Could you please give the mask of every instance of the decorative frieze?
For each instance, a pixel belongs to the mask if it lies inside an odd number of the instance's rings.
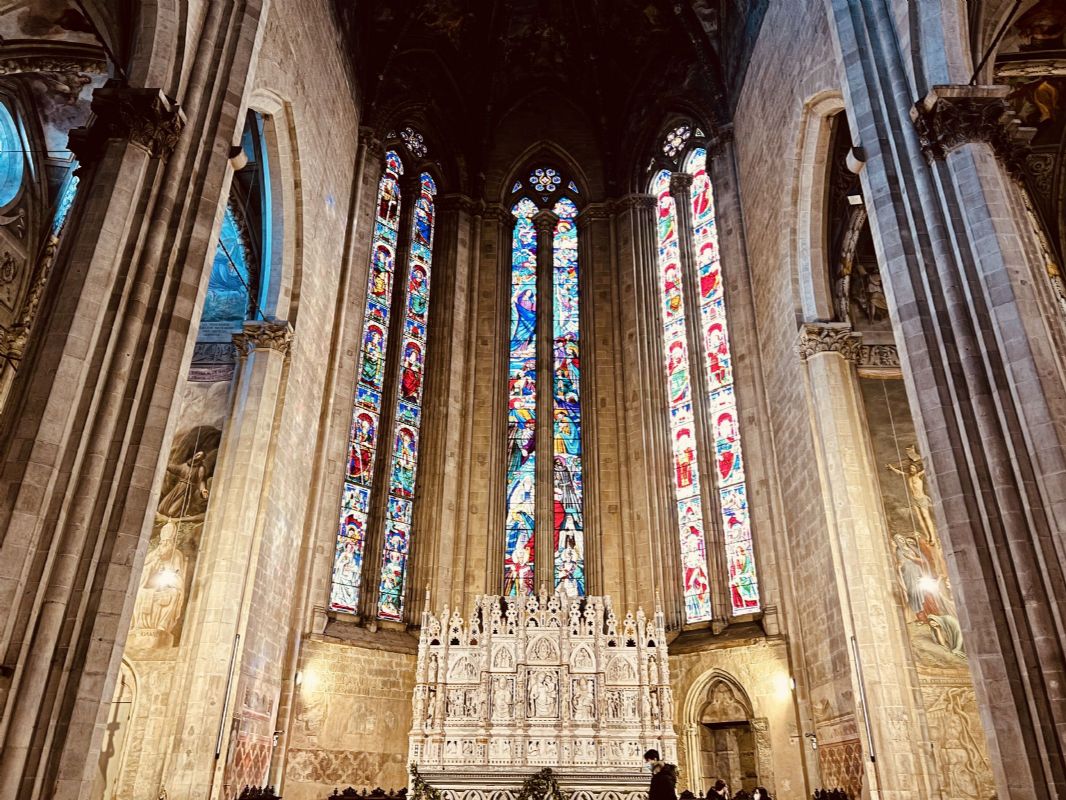
[[[245,322],[242,331],[233,335],[233,343],[239,355],[246,356],[254,350],[275,350],[284,355],[289,352],[293,336],[292,326],[286,321],[280,320],[258,320]]]
[[[797,344],[797,352],[801,360],[805,361],[816,354],[830,352],[836,352],[849,361],[856,362],[858,358],[861,344],[861,334],[855,332],[848,323],[807,323],[800,327]]]
[[[1013,176],[1021,176],[1024,167],[1029,143],[1035,133],[1035,128],[1023,127],[1008,103],[1007,98],[1011,90],[1008,86],[941,86],[934,87],[911,111],[911,117],[918,133],[921,147],[929,160],[943,160],[950,151],[966,143],[987,142]]]
[[[125,140],[143,149],[151,156],[165,158],[173,151],[185,126],[186,118],[176,101],[168,97],[159,89],[140,89],[120,87],[110,83],[94,92],[91,107],[94,117],[88,126],[72,130],[69,137],[69,147],[81,164],[91,163],[99,158],[107,141],[115,139]]]
[[[857,365],[860,370],[875,371],[898,371],[900,367],[900,361],[897,347],[893,344],[860,344],[857,359]]]

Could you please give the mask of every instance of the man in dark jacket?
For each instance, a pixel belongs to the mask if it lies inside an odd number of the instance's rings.
[[[663,762],[657,750],[652,749],[647,751],[644,755],[645,764],[652,774],[649,791],[648,800],[677,800],[676,790],[677,776],[677,769],[675,765]]]

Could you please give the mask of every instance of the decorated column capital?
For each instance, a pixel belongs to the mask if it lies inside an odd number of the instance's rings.
[[[101,156],[108,140],[124,140],[142,149],[152,157],[167,158],[174,150],[186,123],[186,116],[176,101],[164,94],[161,89],[129,88],[109,84],[94,91],[91,104],[93,118],[87,126],[72,130],[69,137],[69,147],[81,164],[93,163]]]
[[[671,194],[676,201],[680,198],[688,198],[691,191],[691,187],[693,182],[693,176],[683,172],[671,172],[669,185]]]
[[[553,233],[559,220],[558,215],[546,209],[542,209],[532,217],[533,224],[538,234],[544,233],[548,234]]]
[[[363,145],[366,149],[366,153],[368,158],[372,157],[383,158],[385,150],[383,142],[373,127],[364,125],[358,127],[359,143]]]
[[[654,195],[642,193],[634,193],[622,197],[615,201],[614,205],[617,212],[624,212],[634,209],[654,209],[657,205],[657,199]]]
[[[249,355],[255,350],[273,350],[285,355],[290,351],[293,335],[293,327],[285,320],[255,320],[244,322],[242,331],[233,335],[234,346],[241,357]]]
[[[853,331],[849,323],[804,323],[798,332],[797,353],[802,361],[806,361],[813,356],[822,353],[835,352],[854,364],[858,357],[861,344],[861,334]]]
[[[437,208],[441,213],[452,212],[465,213],[472,216],[478,209],[478,203],[474,200],[466,195],[453,193],[441,196],[436,202]]]
[[[576,218],[576,223],[579,230],[585,230],[591,224],[597,221],[606,220],[611,217],[611,209],[609,205],[604,203],[593,203],[588,205],[580,211]]]
[[[1035,132],[1035,128],[1023,127],[1007,100],[1012,88],[1004,85],[977,86],[939,85],[933,87],[926,96],[911,109],[911,118],[918,133],[922,150],[930,161],[943,159],[953,150],[967,143],[982,142],[989,144],[1011,174],[1018,176],[1023,169],[1029,144]]]

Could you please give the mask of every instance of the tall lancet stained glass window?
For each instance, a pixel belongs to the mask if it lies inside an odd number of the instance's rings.
[[[734,614],[752,613],[760,608],[758,585],[753,556],[751,527],[749,521],[740,432],[734,387],[729,337],[714,205],[713,187],[707,172],[706,149],[697,146],[688,156],[686,170],[693,178],[690,199],[693,234],[693,251],[699,287],[700,339],[703,349],[708,407],[714,441],[714,459],[729,576],[731,606]]]
[[[729,573],[729,593],[733,615],[755,612],[760,606],[753,557],[730,355],[713,198],[713,189],[706,171],[706,150],[697,146],[690,151],[684,165],[693,178],[689,197],[675,198],[671,193],[669,170],[658,171],[651,184],[657,203],[659,286],[673,468],[672,477],[677,507],[687,622],[707,621],[712,618],[711,589],[706,548],[707,530],[715,511],[703,508],[703,487],[699,464],[713,468]],[[706,418],[710,420],[712,453],[701,452],[695,426],[696,404],[705,404]],[[707,383],[698,398],[694,387],[689,342],[698,341]],[[681,252],[679,213],[688,213],[691,219],[693,264],[687,266]],[[670,158],[682,153],[692,133],[686,126],[682,135],[670,134],[663,151]],[[697,288],[698,320],[690,320],[685,300],[686,285]],[[687,282],[686,268],[694,271],[694,282]],[[700,333],[689,339],[691,325]]]
[[[403,307],[401,361],[393,439],[393,457],[390,465],[383,555],[377,616],[384,619],[401,620],[403,608],[403,594],[410,540],[422,410],[422,400],[434,224],[434,199],[436,187],[431,177],[424,173],[420,177],[420,193],[415,203],[405,302]]]
[[[399,181],[405,167],[397,151],[389,150],[378,190],[365,304],[334,567],[330,607],[337,611],[358,612],[361,596],[367,535],[375,490],[385,492],[381,572],[376,613],[380,619],[402,620],[404,588],[411,535],[421,420],[436,186],[429,174],[421,174],[417,198],[402,198]],[[397,272],[401,202],[414,202],[406,275]],[[396,372],[387,376],[390,331],[399,340]],[[375,469],[380,456],[385,465]],[[376,473],[382,486],[374,486]]]
[[[506,473],[504,592],[508,595],[534,592],[537,558],[555,590],[574,596],[586,594],[580,387],[580,343],[578,273],[577,186],[572,180],[565,183],[557,169],[539,166],[512,185],[514,225],[512,249],[508,367],[508,439]],[[538,297],[538,247],[551,247],[550,295]],[[539,528],[551,532],[551,554],[537,553],[537,507],[551,510],[549,520],[541,520]],[[550,243],[539,241],[534,219],[541,211],[551,211],[556,217]],[[551,352],[551,374],[537,374],[538,346]],[[540,485],[537,479],[537,458],[550,459],[550,485]],[[538,397],[546,397],[540,408],[547,418],[537,418]],[[552,501],[538,505],[538,498],[547,495]]]

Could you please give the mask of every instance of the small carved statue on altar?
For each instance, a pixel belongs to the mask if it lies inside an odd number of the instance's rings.
[[[582,720],[592,719],[595,714],[595,710],[593,692],[593,682],[591,678],[580,678],[576,680],[574,687],[573,714],[575,719]]]

